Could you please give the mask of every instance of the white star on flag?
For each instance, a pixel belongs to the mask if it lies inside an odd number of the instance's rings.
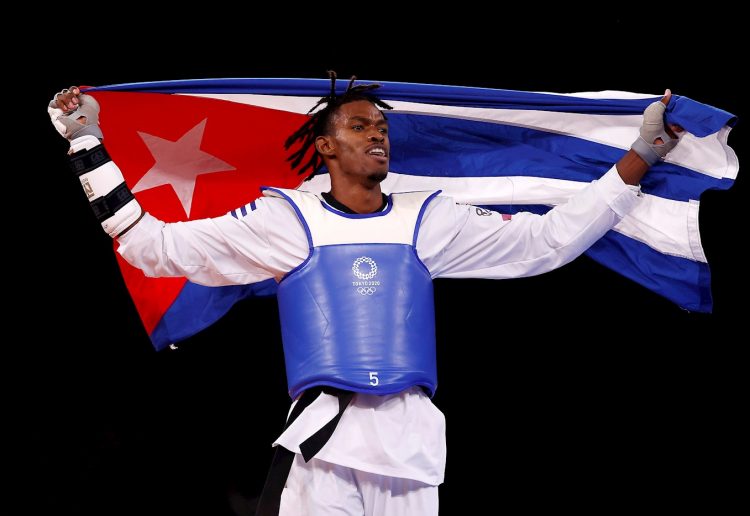
[[[154,164],[133,187],[132,192],[135,193],[168,184],[174,189],[188,217],[190,213],[197,175],[235,170],[236,168],[208,153],[204,152],[200,148],[207,119],[204,119],[175,142],[139,131],[138,133],[148,148],[155,160]]]

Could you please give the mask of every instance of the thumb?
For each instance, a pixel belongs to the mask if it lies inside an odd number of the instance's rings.
[[[88,94],[83,93],[78,96],[80,106],[85,106],[95,110],[98,112],[100,108],[99,104],[93,96]]]
[[[661,101],[665,106],[668,105],[671,98],[672,94],[670,89],[666,89],[662,98]]]

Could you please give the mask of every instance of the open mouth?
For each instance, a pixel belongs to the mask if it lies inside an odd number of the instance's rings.
[[[388,157],[387,152],[384,146],[377,145],[370,148],[366,151],[366,154],[374,159],[379,162],[383,163],[387,161]]]
[[[368,155],[375,160],[380,163],[385,163],[389,160],[388,159],[385,155],[369,154]]]

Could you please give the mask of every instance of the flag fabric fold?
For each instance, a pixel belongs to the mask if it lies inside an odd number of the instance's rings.
[[[660,96],[613,91],[566,94],[420,84],[382,82],[377,94],[395,108],[387,113],[392,150],[389,175],[382,187],[385,192],[439,189],[459,202],[475,204],[507,213],[522,211],[545,212],[605,173],[626,151],[637,136],[644,108]],[[144,208],[161,219],[170,222],[223,215],[234,210],[250,210],[262,184],[316,192],[327,191],[330,183],[325,172],[306,182],[289,169],[282,142],[304,122],[308,110],[330,89],[330,81],[313,79],[204,79],[115,85],[86,89],[102,104],[101,123],[107,148]],[[708,189],[729,189],[736,178],[739,164],[726,139],[736,118],[730,113],[675,94],[667,109],[667,121],[681,125],[689,132],[666,160],[653,167],[642,181],[643,202],[586,253],[591,258],[691,311],[711,312],[710,272],[701,243],[698,219],[701,193]],[[189,337],[217,320],[242,298],[275,294],[274,279],[243,286],[203,287],[179,278],[148,278],[119,258],[123,276],[146,329],[157,350]]]

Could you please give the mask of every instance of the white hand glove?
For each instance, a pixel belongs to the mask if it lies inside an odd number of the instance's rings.
[[[52,123],[60,134],[67,139],[71,140],[86,135],[92,135],[98,138],[103,138],[102,132],[99,126],[99,104],[92,96],[73,92],[81,90],[74,88],[66,89],[55,95],[49,104],[48,110]],[[77,108],[69,109],[63,109],[77,104]]]

